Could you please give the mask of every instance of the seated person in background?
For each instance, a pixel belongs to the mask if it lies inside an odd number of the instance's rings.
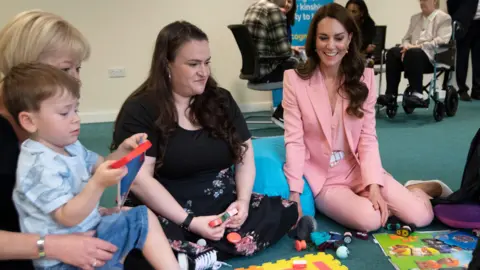
[[[402,41],[402,45],[389,50],[386,57],[386,74],[387,84],[386,93],[378,98],[377,103],[384,106],[395,101],[398,94],[398,88],[401,78],[401,72],[404,71],[409,82],[409,86],[414,94],[404,97],[408,107],[425,107],[429,99],[423,99],[423,95],[422,90],[423,74],[434,71],[432,63],[436,47],[442,44],[446,44],[450,41],[452,33],[452,24],[451,17],[446,13],[439,9],[439,4],[438,0],[420,0],[421,12],[412,16],[408,30]]]
[[[258,79],[254,82],[279,82],[283,81],[283,75],[284,71],[295,67],[299,61],[292,56],[294,56],[287,30],[288,26],[285,14],[288,13],[292,6],[290,0],[259,0],[250,6],[247,10],[244,17],[243,24],[247,26],[255,44],[258,52],[260,56],[276,56],[280,57],[285,56],[285,60],[274,60],[260,63],[260,73]],[[281,126],[283,126],[283,108],[279,105],[272,116],[274,121]]]
[[[286,161],[284,168],[290,190],[290,200],[297,202],[298,210],[301,215],[300,193],[304,190],[304,176],[313,192],[317,209],[339,223],[351,229],[367,232],[376,230],[385,224],[390,214],[394,215],[406,223],[413,223],[419,227],[429,225],[433,218],[433,211],[429,198],[442,195],[442,184],[433,182],[413,184],[407,187],[403,186],[382,168],[376,131],[375,112],[376,92],[374,72],[371,68],[366,68],[358,52],[360,37],[357,27],[346,9],[337,3],[331,3],[320,8],[311,21],[312,28],[307,37],[306,47],[308,59],[306,64],[285,72],[284,85],[285,133]]]
[[[127,172],[125,168],[114,169],[110,167],[113,161],[108,161],[83,147],[78,140],[80,121],[77,111],[80,92],[80,82],[74,77],[51,65],[37,63],[35,64],[21,64],[13,67],[3,80],[3,95],[6,107],[17,123],[31,135],[22,143],[17,168],[17,180],[13,195],[13,200],[19,214],[20,224],[22,232],[42,235],[80,233],[95,230],[98,238],[111,242],[119,248],[113,259],[104,265],[105,269],[111,269],[118,266],[132,248],[142,249],[151,264],[157,269],[180,269],[164,233],[155,215],[144,206],[122,211],[99,209],[98,204],[105,188],[117,184]],[[125,140],[116,152],[112,153],[107,159],[119,159],[135,148],[140,140],[146,138],[146,134],[135,134]],[[35,268],[71,269],[75,267],[66,265],[60,261],[41,258],[34,261]],[[95,259],[91,266],[99,267]]]
[[[350,12],[354,18],[360,30],[362,41],[360,48],[360,52],[364,55],[368,62],[367,67],[373,67],[372,62],[367,60],[372,59],[373,53],[375,49],[375,45],[373,43],[376,33],[376,29],[374,20],[371,17],[365,2],[362,0],[349,0],[346,5],[346,7]]]

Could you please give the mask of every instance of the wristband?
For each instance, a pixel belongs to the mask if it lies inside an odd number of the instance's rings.
[[[182,224],[179,226],[186,230],[189,230],[190,225],[193,219],[193,215],[189,213],[188,214],[186,218]]]
[[[38,253],[39,258],[44,258],[46,256],[45,251],[45,241],[44,236],[40,236],[39,240],[37,240],[36,245],[37,245]]]

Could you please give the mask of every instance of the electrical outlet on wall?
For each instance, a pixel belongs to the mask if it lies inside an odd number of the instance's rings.
[[[110,78],[117,78],[126,77],[126,71],[124,67],[115,67],[113,68],[109,68],[108,70],[108,74]]]

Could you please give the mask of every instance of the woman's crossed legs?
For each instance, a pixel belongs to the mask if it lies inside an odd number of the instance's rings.
[[[368,191],[364,190],[359,192],[358,194],[354,192],[352,186],[346,185],[325,185],[315,199],[317,209],[337,222],[351,229],[367,232],[374,231],[381,227],[381,216],[379,211],[374,210],[373,206],[368,197]],[[418,227],[423,227],[430,224],[434,216],[432,207],[430,200],[432,193],[437,191],[428,186],[424,186],[418,185],[408,189],[402,185],[389,174],[385,172],[385,184],[381,189],[381,193],[388,206],[389,214],[397,217],[404,222],[414,224]]]

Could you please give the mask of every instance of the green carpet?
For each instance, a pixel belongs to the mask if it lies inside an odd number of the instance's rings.
[[[377,115],[377,129],[383,165],[397,180],[403,183],[411,179],[440,179],[444,181],[454,190],[459,187],[467,154],[471,140],[480,126],[480,102],[469,103],[461,102],[456,117],[446,118],[441,122],[434,122],[432,109],[428,110],[423,109],[416,111],[411,115],[405,115],[401,109],[394,120],[386,118],[384,110]],[[374,269],[385,270],[393,268],[381,251],[371,240],[367,241],[355,239],[350,248],[350,257],[343,262],[351,269],[359,270]],[[304,254],[295,251],[291,240],[285,237],[280,242],[256,256],[245,258],[234,259],[228,262],[235,267],[246,267],[270,261],[274,261]],[[108,153],[108,147],[111,140],[112,124],[91,124],[83,125],[80,139],[87,147],[104,155]],[[283,135],[283,130],[269,125],[266,130],[264,125],[251,125],[253,135],[261,137]],[[319,214],[317,218],[319,222],[319,230],[323,230],[343,232],[342,227],[329,219]],[[113,205],[114,191],[110,189],[102,199],[101,204],[107,206]],[[445,229],[442,225],[435,223],[424,230]]]

